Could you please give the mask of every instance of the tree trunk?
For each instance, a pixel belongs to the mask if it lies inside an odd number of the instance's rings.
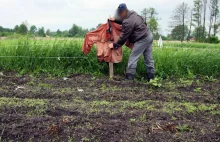
[[[192,27],[193,17],[193,11],[192,9],[191,13],[190,26],[187,38],[187,42],[189,42],[190,38],[191,31]]]
[[[211,11],[210,17],[209,30],[208,37],[212,36],[211,35],[211,31],[213,23],[213,16]]]
[[[182,37],[181,42],[185,41],[184,40],[185,30],[185,13],[183,13],[183,20],[182,18],[183,22],[182,33]]]
[[[216,36],[216,31],[217,31],[216,27],[217,15],[215,15],[214,26],[214,36]]]
[[[203,22],[203,44],[205,41],[205,28],[206,14],[206,10],[207,0],[203,0],[204,4],[204,12],[203,19],[204,17]]]

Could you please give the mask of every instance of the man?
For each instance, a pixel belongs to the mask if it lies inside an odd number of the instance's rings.
[[[153,37],[152,32],[151,32],[143,18],[136,13],[136,12],[128,10],[126,4],[120,4],[117,10],[117,15],[119,16],[120,20],[120,21],[113,18],[110,18],[110,20],[122,25],[122,32],[118,41],[115,43],[110,44],[109,47],[112,48],[116,49],[124,45],[127,40],[128,40],[132,43],[134,43],[134,47],[130,55],[126,72],[126,79],[130,80],[134,80],[136,72],[137,63],[139,60],[142,54],[144,55],[144,62],[147,70],[147,74],[146,78],[148,82],[149,81],[155,77],[155,73],[154,62],[152,55],[152,49]]]

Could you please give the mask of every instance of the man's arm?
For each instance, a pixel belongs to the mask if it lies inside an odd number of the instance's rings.
[[[114,18],[109,18],[109,20],[120,25],[122,25],[122,21],[118,20],[117,20]]]
[[[114,48],[117,48],[123,46],[128,39],[131,34],[133,30],[133,25],[132,25],[127,22],[123,22],[122,25],[122,31],[118,41],[117,42],[113,44]]]

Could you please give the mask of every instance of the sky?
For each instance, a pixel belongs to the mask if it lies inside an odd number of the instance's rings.
[[[169,22],[171,18],[173,12],[176,6],[181,3],[185,2],[191,7],[193,7],[193,0],[0,0],[0,11],[1,15],[0,22],[0,26],[7,28],[14,28],[15,25],[20,24],[25,21],[27,21],[29,25],[35,25],[38,27],[43,27],[50,30],[55,31],[58,29],[63,30],[69,30],[74,23],[84,28],[92,29],[90,28],[95,27],[100,23],[105,23],[109,17],[114,15],[116,9],[120,3],[126,3],[128,8],[135,11],[140,14],[141,11],[145,8],[154,7],[158,12],[159,21],[160,29],[160,34],[165,35],[169,33]]]

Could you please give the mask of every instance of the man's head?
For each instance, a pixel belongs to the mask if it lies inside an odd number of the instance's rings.
[[[122,18],[122,20],[126,18],[128,9],[127,8],[126,4],[122,3],[123,4],[120,4],[117,10],[117,13],[120,18],[121,20]]]

